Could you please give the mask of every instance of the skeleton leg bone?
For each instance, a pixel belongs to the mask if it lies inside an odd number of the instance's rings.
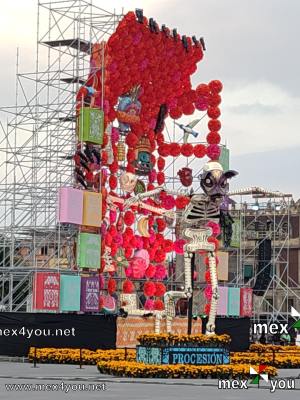
[[[216,261],[215,252],[209,252],[208,255],[210,276],[212,288],[212,296],[209,315],[208,321],[206,327],[206,334],[208,335],[215,334],[215,323],[217,311],[218,300],[219,296],[218,291],[218,283],[216,267]]]

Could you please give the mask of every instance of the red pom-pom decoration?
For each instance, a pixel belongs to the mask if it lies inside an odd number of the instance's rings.
[[[221,122],[219,120],[215,119],[210,119],[208,123],[208,127],[210,131],[214,131],[216,132],[220,130],[221,128]]]
[[[150,264],[146,270],[145,274],[146,278],[150,279],[154,277],[156,272],[156,266],[152,264]]]
[[[186,143],[181,146],[181,154],[184,156],[189,157],[193,154],[194,150],[192,144]]]
[[[173,241],[169,239],[165,239],[163,245],[164,251],[167,253],[173,251]]]
[[[214,119],[218,119],[221,114],[219,107],[214,107],[210,106],[207,111],[207,114],[209,118]]]
[[[128,146],[134,148],[137,144],[139,139],[138,138],[134,133],[130,132],[131,133],[127,134],[125,141]]]
[[[205,270],[204,278],[205,276],[205,280],[207,283],[211,283],[210,272],[208,269],[206,272]]]
[[[196,144],[198,145],[194,146],[194,154],[196,158],[203,158],[206,154],[206,149],[205,145],[201,144]]]
[[[221,81],[217,80],[212,80],[208,85],[211,92],[211,93],[215,94],[216,93],[220,93],[222,91],[223,87],[223,85]]]
[[[204,313],[207,315],[209,315],[210,309],[210,304],[205,304],[204,309]]]
[[[165,261],[166,257],[166,253],[165,252],[161,250],[157,250],[155,254],[155,255],[154,259],[156,263],[159,263]]]
[[[217,94],[214,94],[210,96],[208,101],[210,106],[213,107],[217,107],[221,102],[221,96]]]
[[[165,165],[165,160],[161,157],[159,157],[157,161],[157,167],[159,171],[162,171],[164,169]]]
[[[162,232],[164,231],[166,227],[166,223],[164,219],[160,218],[157,218],[155,222],[156,222],[158,232]]]
[[[219,146],[215,144],[210,144],[207,148],[207,156],[212,160],[218,160],[220,156],[221,152],[221,150]]]
[[[157,151],[160,156],[165,157],[169,156],[170,152],[170,148],[169,144],[165,143],[164,143],[159,146]]]
[[[143,290],[145,296],[149,297],[154,295],[156,291],[156,286],[154,282],[148,281],[146,282],[145,282]]]
[[[111,189],[111,190],[115,190],[117,187],[118,181],[116,177],[117,176],[111,175],[109,178],[109,185]]]
[[[134,214],[134,213],[128,210],[128,211],[125,212],[124,217],[124,222],[127,226],[131,226],[134,222],[135,219]]]
[[[155,296],[156,296],[160,297],[164,295],[166,291],[166,288],[164,284],[160,282],[158,282],[154,285],[156,286]]]
[[[207,138],[207,143],[210,144],[219,144],[221,139],[221,138],[218,132],[211,132],[207,135],[206,140]]]
[[[175,157],[179,156],[181,152],[181,148],[179,144],[177,143],[171,143],[170,146],[170,155],[174,157]]]
[[[116,291],[117,285],[115,280],[111,278],[108,280],[108,284],[107,286],[108,292],[110,295],[114,293]]]
[[[158,185],[163,185],[165,181],[165,176],[164,172],[160,171],[157,174],[157,181]]]
[[[164,308],[164,304],[163,301],[159,299],[160,300],[155,300],[154,303],[154,309],[160,311],[164,310],[165,306]]]
[[[123,286],[123,293],[129,294],[133,293],[134,289],[135,291],[135,287],[133,283],[133,282],[127,279],[127,280],[124,281]]]
[[[205,97],[210,95],[210,89],[208,85],[206,84],[199,84],[196,88],[196,92],[197,96],[203,96]]]
[[[183,209],[190,203],[190,199],[188,197],[184,196],[178,196],[175,201],[176,207],[178,209]]]

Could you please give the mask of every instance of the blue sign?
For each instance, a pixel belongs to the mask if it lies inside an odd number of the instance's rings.
[[[228,349],[215,347],[210,348],[208,347],[178,347],[174,346],[168,347],[153,347],[137,346],[137,362],[148,364],[178,364],[201,365],[215,365],[230,364],[230,354]]]

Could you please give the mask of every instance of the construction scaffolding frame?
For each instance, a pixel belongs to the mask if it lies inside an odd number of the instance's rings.
[[[252,321],[256,323],[262,321],[270,323],[280,320],[288,323],[290,316],[290,306],[300,306],[300,287],[292,277],[290,267],[290,249],[294,239],[291,234],[291,206],[293,202],[292,196],[279,193],[272,192],[261,194],[252,194],[252,199],[244,196],[251,193],[241,194],[240,199],[233,207],[231,214],[240,227],[240,245],[237,249],[230,248],[230,267],[232,274],[231,284],[241,287],[254,287],[256,281],[260,279],[265,269],[271,266],[271,273],[266,290],[262,290],[259,294],[254,296]],[[266,240],[270,240],[272,251],[270,260],[263,269],[258,268],[259,253],[259,244]],[[246,279],[245,266],[251,266],[253,270],[253,277]]]
[[[59,187],[73,184],[73,159],[76,143],[75,127],[76,121],[76,93],[81,85],[85,83],[90,70],[90,57],[92,44],[106,40],[114,31],[119,21],[123,16],[123,11],[119,13],[107,11],[86,0],[39,0],[37,8],[37,30],[36,63],[35,72],[21,73],[19,65],[19,52],[17,52],[15,106],[0,109],[11,117],[5,128],[1,122],[0,154],[1,152],[0,209],[1,260],[0,269],[0,305],[2,310],[13,311],[31,311],[32,278],[35,271],[58,271],[62,269],[67,273],[79,273],[73,270],[74,264],[73,244],[78,229],[71,225],[60,225],[57,221],[57,195]]]

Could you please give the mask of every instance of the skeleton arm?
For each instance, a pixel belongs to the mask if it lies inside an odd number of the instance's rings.
[[[171,190],[163,186],[158,186],[158,187],[152,190],[142,193],[136,195],[125,200],[124,205],[124,209],[128,209],[130,207],[134,204],[142,202],[144,198],[150,198],[155,196],[163,191],[164,191],[169,194],[176,195],[183,195],[186,193],[182,191]]]

